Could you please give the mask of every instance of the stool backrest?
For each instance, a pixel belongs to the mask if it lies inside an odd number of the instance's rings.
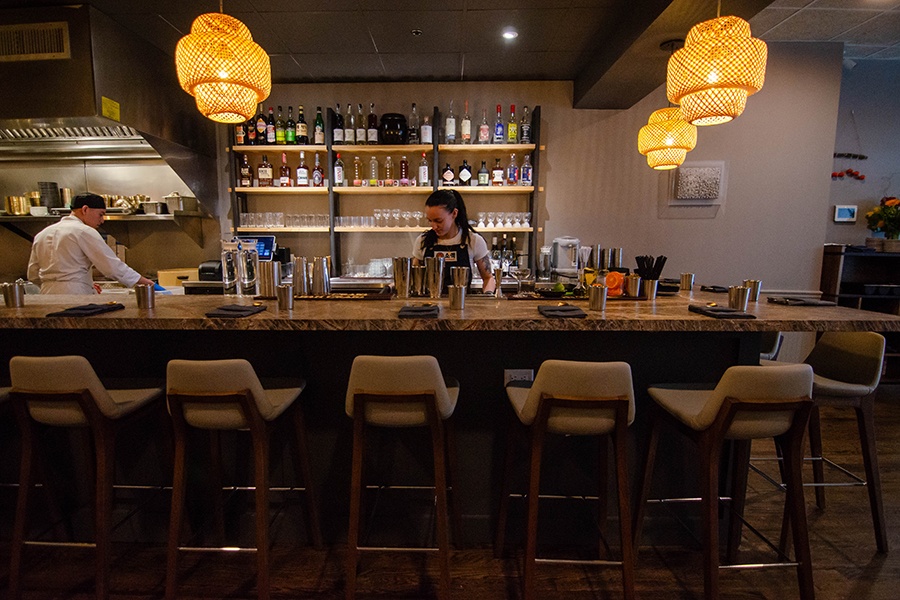
[[[697,422],[703,429],[714,422],[727,396],[740,401],[751,401],[759,403],[785,401],[812,397],[813,371],[807,364],[787,364],[783,366],[733,366],[726,370],[705,406],[697,417]],[[787,411],[744,411],[737,414],[731,424],[725,437],[732,439],[753,439],[780,435],[788,431],[793,420],[793,414]]]
[[[880,382],[885,350],[885,338],[876,332],[825,332],[804,362],[811,365],[816,375],[843,382],[864,385],[874,391]]]
[[[455,410],[456,398],[449,393],[437,359],[429,355],[407,356],[381,356],[361,355],[354,358],[349,378],[345,404],[346,415],[354,417],[354,395],[361,393],[379,395],[406,394],[433,394],[438,414],[443,419],[450,417]],[[366,421],[377,425],[392,426],[424,426],[428,423],[425,407],[415,403],[381,403],[366,405]]]
[[[84,389],[88,391],[102,414],[110,418],[116,418],[119,414],[119,409],[97,376],[87,359],[82,356],[69,355],[50,357],[37,357],[15,356],[10,359],[10,375],[13,391],[54,394],[80,394]],[[80,405],[72,400],[63,401],[53,400],[51,395],[44,399],[28,401],[28,411],[34,420],[48,425],[63,426],[87,425],[88,421]]]
[[[248,389],[255,405],[263,419],[269,420],[273,414],[277,414],[277,407],[270,402],[251,364],[243,359],[203,360],[190,360],[174,359],[167,364],[167,394],[224,395],[239,394]],[[244,428],[248,426],[242,410],[238,403],[229,403],[217,404],[184,402],[184,419],[194,427],[210,429],[235,429]]]
[[[564,398],[590,400],[624,398],[628,400],[628,423],[633,422],[635,411],[631,366],[625,362],[594,362],[555,360],[547,360],[541,364],[520,416],[523,423],[530,426],[537,415],[542,397]],[[615,423],[614,408],[607,410],[581,410],[573,408],[555,408],[548,418],[548,430],[558,433],[581,434],[599,434],[611,432]]]

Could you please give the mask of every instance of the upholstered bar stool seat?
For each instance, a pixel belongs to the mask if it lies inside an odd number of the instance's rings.
[[[639,540],[645,508],[649,495],[660,425],[665,422],[696,443],[699,451],[700,489],[705,599],[719,599],[719,539],[718,534],[719,460],[726,440],[735,444],[735,457],[731,500],[733,514],[729,538],[729,562],[735,558],[743,510],[751,439],[773,437],[784,454],[784,468],[787,494],[785,508],[793,524],[797,574],[801,598],[811,600],[814,596],[801,473],[803,435],[811,407],[812,369],[805,364],[778,367],[740,366],[728,368],[713,390],[698,385],[664,384],[647,389],[652,399],[648,449],[635,524],[635,539]]]
[[[255,500],[255,525],[257,564],[257,596],[262,600],[269,598],[269,486],[268,477],[271,434],[281,415],[292,414],[295,445],[295,466],[298,478],[305,487],[308,531],[315,546],[322,546],[316,493],[311,479],[303,414],[297,401],[306,383],[290,388],[264,389],[250,363],[242,359],[205,361],[171,360],[167,368],[167,395],[175,436],[175,461],[167,563],[166,599],[174,600],[177,596],[178,556],[185,498],[185,471],[187,426],[208,430],[249,430],[253,448]]]
[[[96,595],[104,600],[109,594],[109,579],[111,520],[114,495],[114,457],[116,434],[121,425],[162,395],[162,389],[106,389],[85,357],[78,356],[38,357],[15,356],[10,360],[11,396],[22,438],[22,451],[16,515],[11,548],[10,597],[15,599],[21,596],[21,568],[30,490],[33,474],[33,455],[36,449],[34,423],[58,427],[89,427],[94,445],[96,466],[95,499]]]
[[[353,419],[353,447],[345,589],[347,599],[355,598],[357,569],[360,551],[374,551],[380,548],[360,547],[359,540],[365,454],[365,432],[367,427],[394,428],[427,427],[431,436],[434,471],[436,550],[439,556],[440,578],[438,588],[438,598],[450,598],[450,537],[448,529],[448,480],[451,496],[452,515],[456,536],[460,533],[459,512],[456,507],[457,491],[455,485],[455,452],[451,418],[458,402],[459,386],[455,380],[443,378],[437,359],[432,356],[373,356],[363,355],[355,358],[352,364],[345,401],[346,414]]]
[[[555,360],[546,360],[540,367],[532,385],[507,385],[506,391],[515,415],[510,422],[503,482],[494,551],[499,558],[504,548],[510,492],[509,477],[514,465],[516,430],[524,426],[530,437],[530,467],[524,567],[523,598],[527,600],[540,596],[535,589],[535,565],[537,561],[570,563],[579,561],[537,558],[537,528],[542,452],[546,434],[588,436],[610,436],[614,450],[617,479],[617,494],[620,523],[621,561],[582,561],[587,563],[619,565],[622,569],[624,597],[634,598],[633,552],[627,469],[627,428],[634,418],[635,409],[631,370],[629,364],[622,362],[603,363]],[[606,517],[607,441],[605,437],[600,440],[600,516],[602,524]]]

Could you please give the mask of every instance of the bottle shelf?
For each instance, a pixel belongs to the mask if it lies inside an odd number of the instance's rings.
[[[327,227],[274,227],[270,228],[248,227],[238,227],[237,232],[254,233],[267,233],[269,234],[277,232],[286,233],[327,233],[331,230]]]
[[[435,190],[430,186],[383,187],[377,186],[362,186],[358,187],[352,186],[342,186],[333,188],[335,194],[346,195],[426,195],[430,194]]]
[[[506,194],[530,194],[536,189],[532,186],[442,186],[438,189],[451,189],[459,191],[460,193],[471,194],[499,195]]]
[[[535,150],[536,144],[440,144],[438,147],[439,152],[455,153],[468,152],[482,152],[486,153],[507,152],[530,152]]]
[[[300,194],[307,195],[328,195],[328,187],[307,187],[295,186],[293,187],[236,187],[234,191],[240,193],[244,193],[264,195],[296,195]]]
[[[283,144],[277,144],[273,145],[234,145],[230,147],[232,151],[244,153],[263,154],[270,154],[274,152],[285,152],[289,154],[295,154],[299,155],[300,151],[309,152],[323,152],[327,151],[327,147],[323,144],[319,145],[307,144],[309,145]]]
[[[433,146],[429,144],[425,145],[412,144],[408,145],[343,145],[332,145],[332,152],[341,153],[347,155],[357,154],[390,153],[397,153],[410,155],[425,152],[430,154],[433,150]]]
[[[408,232],[423,233],[429,229],[423,226],[417,227],[410,226],[398,227],[367,227],[335,226],[334,231],[340,233],[403,233]],[[531,233],[531,228],[519,227],[505,227],[503,228],[479,228],[477,233],[484,234],[491,232]]]

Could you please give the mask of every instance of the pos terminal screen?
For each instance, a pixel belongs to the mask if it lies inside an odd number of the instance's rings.
[[[261,235],[259,236],[238,236],[238,239],[243,242],[251,240],[256,240],[256,247],[260,260],[265,261],[270,261],[272,260],[277,246],[275,240],[275,236],[265,235]]]

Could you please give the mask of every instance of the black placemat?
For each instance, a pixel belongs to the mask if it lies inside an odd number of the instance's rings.
[[[398,318],[437,318],[440,313],[440,306],[436,305],[406,306],[402,307],[398,314]]]
[[[727,307],[712,307],[692,304],[688,306],[688,310],[706,316],[719,319],[756,319],[755,315]]]
[[[550,318],[585,318],[587,315],[582,309],[576,306],[567,305],[565,306],[551,306],[543,305],[538,307],[539,312],[544,316]]]
[[[770,303],[792,306],[836,306],[836,302],[808,298],[792,297],[770,296],[766,299]]]
[[[112,303],[96,304],[94,303],[72,307],[59,311],[47,314],[46,317],[85,317],[125,309],[124,305],[119,303],[111,302]]]
[[[723,286],[713,285],[701,285],[700,288],[701,291],[717,293],[728,293],[728,288]]]
[[[206,316],[210,318],[238,318],[250,316],[266,310],[265,306],[228,305],[227,305],[225,305],[206,313]]]

